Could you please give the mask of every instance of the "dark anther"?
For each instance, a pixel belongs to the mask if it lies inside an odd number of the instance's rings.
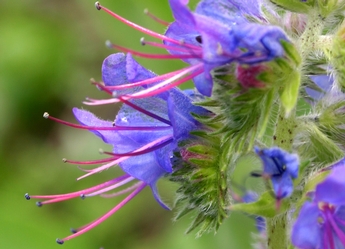
[[[251,173],[250,171],[250,176],[255,177],[262,177],[262,172],[252,171]]]
[[[95,6],[97,10],[101,10],[101,6],[99,2],[97,1],[95,4]]]
[[[85,194],[81,194],[80,197],[83,201],[86,197]]]
[[[59,239],[56,239],[56,242],[61,245],[64,244],[64,241]]]
[[[77,234],[78,230],[73,228],[70,228],[71,233],[75,234],[76,232]]]
[[[36,202],[36,206],[41,207],[42,207],[43,204],[40,202]]]
[[[64,158],[62,159],[63,163],[66,163],[68,161],[66,160],[68,159]]]
[[[198,36],[195,38],[198,43],[202,44],[202,38],[200,34],[199,36]]]
[[[31,198],[27,192],[25,195],[24,195],[26,200],[30,200]]]

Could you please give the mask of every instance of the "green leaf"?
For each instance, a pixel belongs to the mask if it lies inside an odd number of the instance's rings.
[[[263,193],[256,202],[248,203],[241,203],[232,205],[229,209],[232,211],[239,211],[244,212],[248,214],[258,215],[264,217],[271,218],[275,216],[280,213],[282,213],[288,209],[289,205],[287,201],[283,199],[281,200],[282,202],[278,211],[276,207],[277,201],[272,195],[272,192],[267,192]]]

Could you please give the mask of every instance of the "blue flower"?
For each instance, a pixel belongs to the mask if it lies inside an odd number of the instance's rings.
[[[270,148],[266,149],[260,149],[256,147],[255,150],[256,154],[260,157],[263,163],[263,176],[267,176],[271,181],[273,186],[273,190],[275,195],[278,200],[288,197],[292,194],[293,190],[293,183],[292,179],[294,179],[298,177],[299,160],[297,154],[291,154],[277,147]]]
[[[76,125],[51,117],[46,112],[45,117],[49,118],[73,127],[89,130],[99,137],[106,143],[113,145],[113,152],[102,152],[110,156],[106,159],[84,162],[65,160],[65,162],[82,165],[89,164],[104,164],[90,170],[83,170],[87,173],[77,179],[81,179],[117,165],[126,173],[124,175],[90,188],[68,194],[45,196],[32,196],[26,195],[27,199],[33,198],[48,199],[47,201],[36,203],[40,206],[81,196],[84,198],[98,195],[109,197],[131,192],[124,200],[106,214],[93,222],[79,229],[73,229],[74,234],[61,240],[56,240],[60,244],[81,234],[96,226],[107,218],[129,201],[145,187],[150,187],[157,202],[164,208],[169,209],[162,201],[158,193],[156,185],[157,181],[166,174],[170,174],[172,170],[171,160],[173,156],[173,151],[178,150],[178,142],[189,137],[192,130],[203,128],[201,124],[192,117],[191,113],[202,115],[209,115],[208,111],[192,104],[194,95],[189,92],[185,94],[178,89],[173,88],[168,91],[155,97],[127,100],[123,99],[123,104],[114,121],[106,121],[98,118],[90,112],[76,108],[73,109],[73,113],[81,125]],[[115,89],[123,94],[128,94],[143,90],[141,86],[136,86],[129,89],[120,89],[125,84],[130,84],[139,80],[146,80],[157,75],[144,68],[135,61],[130,54],[126,55],[120,53],[111,55],[104,61],[102,70],[104,85],[95,83],[100,89],[112,94]],[[129,183],[133,184],[126,189],[110,194],[106,193]]]
[[[308,201],[302,206],[297,219],[293,227],[291,236],[293,245],[302,249],[345,249],[345,167],[335,167],[323,182],[317,185],[312,200]]]

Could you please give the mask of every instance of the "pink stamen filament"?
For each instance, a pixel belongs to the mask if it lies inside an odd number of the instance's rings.
[[[163,20],[157,17],[151,13],[150,13],[148,9],[146,9],[145,8],[144,13],[154,20],[155,21],[165,26],[171,25],[170,24],[170,23]]]
[[[107,42],[107,46],[110,48],[113,48],[119,50],[123,52],[130,53],[139,57],[145,58],[156,59],[189,59],[198,58],[202,57],[200,55],[190,54],[179,54],[175,55],[167,54],[154,54],[144,53],[134,50],[114,44]]]
[[[113,214],[121,208],[132,199],[139,193],[141,192],[144,187],[146,187],[146,185],[147,184],[143,183],[115,207],[105,214],[98,219],[85,226],[80,230],[73,234],[61,240],[57,240],[57,242],[61,244],[65,241],[69,240],[78,236],[86,232],[95,227],[107,219]]]
[[[94,174],[109,168],[110,167],[123,161],[131,157],[132,156],[125,156],[118,159],[111,163],[103,165],[97,168],[82,176],[76,179],[79,180]],[[134,151],[132,152],[141,152],[158,144],[166,142],[166,141],[171,139],[173,137],[170,135],[168,135],[153,141],[149,143]]]
[[[185,70],[183,69],[180,70],[172,72],[162,75],[151,78],[137,82],[115,86],[104,86],[105,89],[112,90],[117,90],[126,89],[134,87],[146,85],[158,82],[159,81],[167,79]]]
[[[125,153],[119,153],[103,152],[104,154],[111,155],[116,157],[131,156],[135,156],[144,154],[149,153],[153,151],[161,148],[172,142],[173,139],[171,138],[161,143],[151,147],[144,150],[138,151],[133,151]]]
[[[112,91],[110,91],[107,89],[105,87],[104,83],[102,82],[91,81],[91,84],[95,85],[98,89],[104,91],[110,95],[112,95]]]
[[[343,231],[339,228],[335,221],[333,217],[333,213],[331,209],[328,206],[325,212],[324,212],[326,216],[326,219],[330,222],[331,226],[344,246],[345,246],[345,235]],[[334,246],[333,244],[333,246],[332,249]]]
[[[36,195],[30,196],[30,198],[39,199],[53,199],[55,200],[60,199],[64,200],[71,199],[76,197],[80,197],[80,195],[84,195],[98,190],[112,185],[122,181],[131,177],[131,176],[127,174],[111,180],[92,187],[82,190],[65,194],[51,195]]]
[[[326,222],[324,223],[325,229],[325,241],[327,241],[330,248],[331,249],[335,249],[334,242],[333,234],[332,231],[332,227],[330,223],[331,222]],[[328,221],[327,212],[323,212],[323,215],[324,213],[325,217],[323,217],[325,221]]]
[[[139,186],[139,185],[143,183],[141,182],[137,182],[139,183],[136,183],[129,187],[123,190],[115,192],[116,193],[106,194],[102,194],[99,196],[106,198],[111,198],[116,197],[129,192],[133,190]]]
[[[109,158],[101,159],[97,160],[87,161],[77,161],[65,159],[63,159],[63,162],[66,163],[80,165],[91,165],[105,163],[113,161],[119,158],[115,157],[111,157]]]
[[[159,116],[138,106],[131,102],[126,100],[121,97],[119,97],[120,101],[136,110],[146,115],[164,123],[171,126],[172,125],[170,121]]]
[[[166,91],[187,81],[192,79],[196,76],[204,72],[204,70],[200,68],[204,65],[202,63],[198,63],[198,64],[192,66],[188,68],[183,72],[181,72],[177,74],[169,79],[146,89],[130,95],[126,95],[122,98],[126,99],[143,98],[152,96]],[[178,79],[189,73],[191,73],[191,74],[179,80]]]
[[[130,177],[126,179],[125,179],[122,181],[110,186],[103,188],[99,190],[85,195],[85,197],[90,197],[105,193],[111,190],[115,189],[124,185],[136,179],[134,177]]]
[[[155,42],[147,41],[142,37],[140,40],[140,41],[143,46],[145,45],[149,45],[155,47],[163,48],[167,50],[172,50],[181,52],[191,54],[195,54],[195,57],[200,58],[202,57],[202,47],[199,47],[194,49],[190,49],[177,46],[168,45]],[[198,52],[196,55],[195,52]]]
[[[183,71],[175,75],[167,80],[146,89],[135,93],[130,95],[126,95],[115,98],[104,100],[98,100],[87,98],[88,102],[83,102],[84,104],[89,105],[98,105],[111,104],[120,102],[124,102],[124,100],[127,100],[141,98],[150,97],[166,91],[187,81],[204,72],[204,70],[200,68],[204,65],[202,63],[198,63],[198,64],[191,66],[187,68]],[[177,80],[189,73],[191,73],[190,75],[185,77],[180,80]],[[192,73],[192,71],[196,71]]]
[[[57,118],[50,116],[46,111],[43,116],[44,117],[65,125],[68,126],[79,129],[90,130],[100,130],[119,131],[141,130],[140,131],[148,130],[146,131],[163,130],[169,129],[172,127],[168,126],[146,126],[148,127],[142,126],[137,127],[135,126],[116,126],[106,127],[102,126],[102,127],[74,124]]]
[[[168,37],[152,31],[143,27],[128,20],[115,13],[99,4],[99,2],[96,2],[96,8],[99,10],[103,10],[115,18],[127,25],[141,32],[151,36],[158,39],[168,41],[172,43],[185,46],[193,49],[199,47],[194,46],[190,44],[184,44],[180,41],[178,41]]]

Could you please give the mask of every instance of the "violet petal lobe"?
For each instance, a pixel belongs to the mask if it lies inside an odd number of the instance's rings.
[[[107,57],[104,61],[102,65],[102,75],[103,81],[106,86],[115,86],[123,84],[128,82],[127,74],[126,61],[126,55],[122,53],[115,53],[117,54],[112,54]]]
[[[201,124],[192,117],[191,112],[200,115],[206,115],[210,113],[207,110],[201,107],[196,106],[192,104],[192,99],[180,91],[176,89],[176,90],[170,92],[170,95],[168,101],[169,115],[172,126],[174,130],[174,138],[177,142],[178,140],[187,138],[192,130],[197,129]]]
[[[246,15],[251,16],[260,17],[260,12],[259,1],[253,0],[202,0],[197,6],[195,13],[207,16],[213,19],[231,26],[247,21],[245,18]]]
[[[332,170],[332,171],[323,182],[317,185],[315,195],[316,200],[317,200],[329,203],[335,205],[345,205],[345,180],[344,182],[345,176],[345,168],[343,167],[337,167]]]
[[[92,113],[88,111],[76,108],[73,108],[73,113],[78,122],[82,124],[82,125],[98,127],[113,127],[112,122],[103,120],[98,118]],[[118,134],[116,132],[107,130],[99,130],[101,131],[93,130],[89,130],[93,133],[102,139],[105,143],[112,144],[119,140]]]
[[[321,241],[323,236],[322,231],[318,222],[319,215],[319,210],[317,204],[306,202],[303,206],[297,219],[293,227],[291,236],[293,244],[299,248],[304,249],[312,249],[321,248]]]

